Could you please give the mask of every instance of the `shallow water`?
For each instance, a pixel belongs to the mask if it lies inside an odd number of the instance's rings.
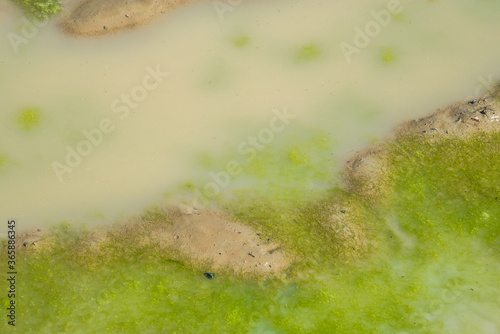
[[[342,161],[351,153],[384,136],[400,121],[421,116],[464,97],[485,93],[500,76],[499,5],[496,1],[401,2],[402,10],[348,62],[339,48],[342,42],[353,43],[356,28],[375,22],[371,12],[385,9],[387,1],[354,4],[347,1],[279,1],[238,5],[221,20],[210,2],[177,11],[161,21],[129,33],[92,40],[78,40],[62,35],[48,23],[15,53],[8,39],[0,39],[0,87],[3,108],[0,117],[0,209],[4,218],[17,218],[20,230],[47,226],[62,220],[106,225],[118,216],[135,214],[155,204],[180,198],[196,205],[223,204],[244,218],[293,243],[308,260],[288,278],[256,282],[218,276],[207,281],[202,274],[120,240],[110,246],[110,258],[91,270],[64,244],[52,254],[19,258],[18,292],[20,333],[94,332],[265,333],[493,333],[499,332],[498,256],[499,252],[498,171],[491,168],[498,159],[498,137],[423,150],[419,160],[396,159],[395,192],[386,206],[363,212],[373,233],[374,251],[357,263],[337,262],[334,247],[315,233],[314,226],[293,224],[295,210],[309,200],[325,197],[338,181]],[[0,35],[22,31],[22,18],[6,3],[0,4]],[[133,108],[120,101],[122,94],[139,93],[156,84],[145,76],[157,67],[168,74]],[[67,149],[90,151],[80,162],[74,157],[72,171],[56,176],[52,163],[66,164]],[[224,177],[232,160],[244,168],[238,176]],[[37,108],[41,117],[25,117],[19,120],[24,108]],[[280,124],[277,117],[285,111],[294,116]],[[447,163],[461,166],[463,172],[449,172]],[[82,131],[91,131],[93,145]],[[412,142],[406,149],[423,149]]]
[[[332,166],[375,138],[383,138],[399,121],[420,116],[463,97],[486,92],[492,80],[499,77],[498,3],[490,0],[473,4],[469,1],[402,2],[378,30],[372,11],[379,13],[389,4],[384,1],[373,1],[368,4],[355,4],[345,1],[311,1],[305,2],[274,1],[240,4],[220,17],[211,3],[192,6],[178,11],[151,25],[128,33],[89,40],[65,37],[51,24],[42,27],[15,50],[7,38],[0,41],[0,82],[3,111],[0,117],[0,152],[4,161],[0,171],[1,213],[18,219],[20,229],[40,227],[63,220],[74,221],[109,222],[117,216],[140,213],[143,208],[165,201],[164,193],[175,194],[177,185],[208,175],[209,171],[196,164],[202,155],[239,154],[238,146],[270,124],[274,109],[284,110],[296,116],[284,130],[273,135],[268,145],[281,138],[295,137],[300,127],[321,132],[336,144],[332,152]],[[22,36],[22,16],[3,2],[0,35],[15,33]],[[348,62],[341,50],[341,42],[355,46],[356,27],[373,29],[365,47]],[[37,108],[41,114],[39,125],[26,132],[15,121],[24,108]],[[110,119],[110,133],[94,137],[97,144],[90,144],[82,132],[98,129],[102,119]],[[148,77],[148,68],[169,73],[157,85]],[[66,164],[68,150],[77,150],[79,143],[83,158],[72,157],[73,167]],[[120,101],[122,94],[132,94],[138,99],[130,102],[131,107]],[[146,77],[147,89],[138,88]]]

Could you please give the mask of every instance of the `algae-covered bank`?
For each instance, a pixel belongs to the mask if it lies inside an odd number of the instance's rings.
[[[500,100],[498,94],[455,104],[426,118],[401,125],[394,137],[355,157],[347,163],[344,188],[332,189],[327,197],[305,204],[289,199],[271,202],[266,194],[255,188],[220,202],[226,218],[191,208],[169,209],[153,208],[143,215],[108,227],[86,231],[61,223],[49,232],[35,231],[21,234],[17,240],[16,289],[18,304],[18,330],[23,333],[206,333],[216,331],[226,333],[499,333],[500,290],[498,285],[500,245],[500,171],[496,165],[500,159]],[[3,258],[6,263],[7,242],[3,242]],[[284,186],[274,191],[286,193],[291,190]],[[2,298],[5,309],[10,305],[6,296]],[[295,171],[293,165],[283,172]]]
[[[15,0],[0,3],[0,43],[0,152],[1,278],[2,333],[500,333],[500,221],[500,97],[498,89],[500,49],[500,2],[483,0],[389,1],[352,2],[347,0],[269,1],[180,1]],[[158,7],[171,3],[168,12]]]

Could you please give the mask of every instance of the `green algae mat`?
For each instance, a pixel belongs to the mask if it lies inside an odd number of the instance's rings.
[[[0,325],[0,332],[41,333],[402,333],[497,333],[500,327],[500,287],[498,279],[500,275],[500,171],[497,164],[500,159],[500,133],[477,132],[467,139],[447,138],[436,141],[429,138],[403,139],[387,144],[387,161],[391,167],[381,186],[382,197],[375,200],[337,189],[330,189],[326,197],[309,203],[293,200],[273,200],[269,197],[290,193],[290,184],[267,195],[254,189],[251,202],[238,195],[222,202],[227,211],[280,240],[286,248],[300,255],[301,260],[280,276],[263,280],[217,274],[211,280],[181,261],[173,261],[167,253],[159,253],[118,238],[109,240],[106,259],[85,257],[74,249],[83,232],[64,223],[54,228],[55,244],[48,250],[36,252],[18,252],[16,286],[16,327],[10,326],[5,318]],[[351,225],[358,227],[362,233],[332,233],[320,222],[331,214],[349,217]],[[282,159],[281,170],[298,171],[312,159],[312,148],[308,146],[309,160],[296,158],[307,155],[297,147],[289,159]],[[8,315],[9,299],[5,293],[2,299],[4,315]],[[310,178],[331,177],[327,170],[311,174]],[[3,263],[7,263],[7,242],[3,241]],[[265,162],[260,161],[259,174],[266,170]],[[270,150],[269,155],[280,153]]]

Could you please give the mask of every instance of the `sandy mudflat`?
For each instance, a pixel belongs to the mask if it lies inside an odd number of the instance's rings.
[[[116,240],[155,252],[169,254],[175,260],[181,261],[201,270],[213,271],[262,277],[278,274],[286,270],[298,259],[297,255],[289,252],[280,245],[259,232],[220,213],[182,206],[162,211],[159,217],[152,220],[148,218],[133,218],[129,223],[107,227],[86,234],[72,249],[76,256],[86,262],[91,258],[106,259],[108,246]],[[500,87],[493,92],[473,101],[468,100],[459,102],[436,112],[427,117],[406,122],[399,126],[389,140],[396,140],[404,137],[419,140],[426,137],[432,141],[438,141],[444,138],[455,137],[464,138],[479,131],[487,132],[500,131]],[[352,157],[346,164],[347,191],[355,192],[372,200],[381,200],[384,196],[381,181],[390,168],[385,162],[386,152],[383,145],[368,148]],[[326,222],[332,234],[347,233],[345,240],[349,240],[349,247],[366,248],[366,235],[355,222],[350,223],[348,214],[338,215],[341,205],[337,209],[329,207],[323,208],[330,218]],[[38,253],[50,250],[55,240],[53,236],[39,231],[20,234],[19,240],[26,251]]]

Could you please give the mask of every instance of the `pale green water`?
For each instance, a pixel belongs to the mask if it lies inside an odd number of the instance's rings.
[[[218,275],[211,281],[181,264],[168,262],[168,255],[152,255],[148,250],[116,239],[109,247],[110,258],[92,271],[85,268],[85,259],[76,262],[71,251],[73,234],[59,227],[63,243],[50,255],[18,258],[18,333],[98,333],[102,332],[231,333],[496,333],[500,332],[499,206],[499,137],[480,138],[468,144],[448,142],[436,148],[408,143],[394,150],[394,190],[386,207],[371,206],[358,197],[335,190],[341,160],[349,153],[386,134],[399,121],[423,115],[438,107],[488,89],[489,78],[498,78],[500,49],[498,1],[470,1],[402,2],[404,10],[348,64],[338,45],[353,40],[355,26],[363,27],[373,19],[369,10],[382,10],[388,2],[374,1],[364,5],[320,0],[295,4],[285,0],[256,5],[239,5],[222,23],[209,3],[181,11],[151,27],[106,39],[77,41],[62,36],[49,24],[15,55],[7,40],[0,41],[0,87],[2,94],[0,165],[0,213],[19,220],[21,229],[45,227],[62,220],[106,225],[120,214],[131,215],[159,202],[181,198],[192,204],[194,186],[200,190],[213,180],[209,174],[225,170],[227,162],[237,160],[244,170],[210,200],[307,258],[282,279],[254,282]],[[347,250],[317,224],[322,213],[310,212],[312,200],[334,201],[339,198],[353,202],[358,220],[369,225],[370,252],[358,262],[344,263],[338,256]],[[110,118],[117,127],[61,184],[51,168],[52,161],[64,161],[66,145],[74,147],[84,138],[82,131],[96,128],[103,118]],[[158,65],[170,75],[123,121],[112,109],[111,102],[141,83],[149,67]],[[295,118],[251,159],[237,148],[270,125],[275,110],[287,109]],[[5,10],[0,27],[2,34],[18,29],[20,23]],[[36,108],[41,114],[19,121],[24,108]],[[409,160],[403,150],[422,151]],[[185,21],[197,17],[188,28]]]

